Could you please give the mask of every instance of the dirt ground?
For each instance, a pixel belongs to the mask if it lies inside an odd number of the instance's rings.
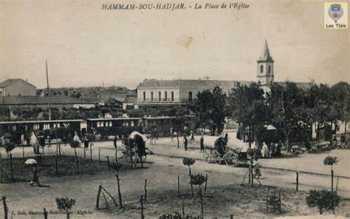
[[[156,145],[148,145],[157,155],[150,156],[144,169],[138,168],[120,172],[123,200],[128,210],[121,210],[115,209],[110,211],[104,210],[95,210],[97,190],[100,184],[112,194],[117,195],[115,172],[106,170],[101,171],[94,175],[87,174],[57,177],[47,176],[41,177],[41,182],[51,187],[45,188],[32,187],[26,182],[8,184],[0,184],[0,196],[6,196],[9,208],[14,218],[43,218],[43,216],[36,214],[44,208],[52,212],[49,218],[66,218],[63,214],[57,212],[55,198],[65,196],[76,199],[76,205],[74,206],[72,218],[140,218],[139,197],[143,194],[144,180],[148,180],[149,201],[145,205],[145,218],[158,218],[159,214],[171,213],[175,211],[181,211],[182,199],[177,196],[177,177],[180,176],[181,192],[189,193],[189,181],[187,168],[183,166],[182,159],[168,156],[182,156],[198,158],[203,158],[203,154],[199,152],[197,142],[190,144],[190,150],[186,152],[182,148],[178,149],[175,140],[165,138],[159,140]],[[247,173],[247,169],[215,164],[209,164],[204,161],[197,161],[193,166],[193,173],[205,173],[209,176],[207,196],[205,198],[205,218],[228,218],[231,213],[237,218],[270,218],[285,216],[317,214],[317,210],[308,208],[305,202],[306,192],[310,189],[328,189],[330,184],[330,178],[310,175],[301,175],[300,188],[301,192],[295,193],[295,173],[266,169],[262,169],[263,177],[262,183],[264,186],[252,188],[241,186]],[[263,165],[282,168],[293,168],[296,164],[300,170],[310,170],[328,174],[329,168],[319,164],[327,154],[311,155],[307,154],[296,158],[264,160],[260,161]],[[268,188],[281,190],[282,195],[283,211],[282,215],[265,213],[264,202]],[[350,156],[350,151],[335,150],[330,153],[340,157],[339,162],[336,167],[336,173],[347,175],[348,161],[345,157]],[[114,156],[111,142],[96,143],[93,158],[97,160],[98,154],[96,149],[101,148],[100,155],[103,159],[107,156]],[[186,196],[184,200],[186,212],[199,215],[199,201],[198,197],[192,200]],[[340,195],[350,198],[350,181],[340,179],[338,183]],[[350,216],[350,205],[349,201],[343,201],[337,211],[338,215]],[[75,153],[69,148],[64,148],[64,155]],[[208,137],[206,144],[212,144],[215,138]],[[13,154],[21,155],[23,151],[19,150]],[[0,206],[0,218],[3,212]]]

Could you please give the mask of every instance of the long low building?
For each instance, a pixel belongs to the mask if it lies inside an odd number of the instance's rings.
[[[192,101],[197,95],[200,92],[208,89],[211,90],[217,86],[221,88],[225,93],[229,93],[231,89],[239,84],[247,84],[250,82],[236,81],[230,81],[208,80],[163,80],[147,79],[140,83],[137,89],[137,103],[142,105],[143,104],[176,104],[183,103],[188,101]]]

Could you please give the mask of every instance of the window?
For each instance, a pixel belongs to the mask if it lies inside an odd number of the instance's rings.
[[[151,92],[151,100],[153,103],[154,94],[155,93]]]
[[[263,73],[263,65],[260,65],[260,73]]]
[[[174,101],[174,91],[171,91],[171,101]]]
[[[188,98],[190,102],[191,101],[193,100],[193,95],[191,90],[188,94]]]
[[[167,91],[165,91],[164,94],[164,100],[167,101]]]
[[[146,92],[144,90],[143,95],[143,99],[145,102],[146,98]]]
[[[267,73],[270,74],[271,72],[271,64],[270,66],[269,64]]]
[[[159,101],[161,101],[161,91],[158,92]]]

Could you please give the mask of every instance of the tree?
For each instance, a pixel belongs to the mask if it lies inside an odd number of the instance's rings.
[[[331,87],[331,88],[333,99],[334,104],[332,104],[334,111],[336,110],[337,114],[337,119],[343,122],[344,122],[345,129],[344,132],[346,136],[347,130],[347,124],[350,119],[350,86],[348,83],[344,82],[339,82]]]
[[[211,114],[211,118],[215,126],[214,125],[215,131],[219,134],[223,131],[225,118],[225,110],[226,100],[226,96],[223,92],[223,90],[219,87],[215,87],[212,92],[213,94],[213,98],[212,107],[213,109]]]
[[[269,117],[268,110],[264,95],[264,91],[260,88],[258,84],[253,83],[248,86],[244,85],[240,85],[232,89],[232,91],[230,94],[228,102],[232,109],[229,114],[232,118],[238,122],[240,129],[244,136],[247,136],[249,144],[251,146],[251,142],[255,140],[259,141],[258,137],[263,129],[265,123],[269,120],[268,115]]]
[[[334,174],[333,165],[335,165],[336,164],[338,160],[337,161],[337,157],[327,156],[324,160],[323,162],[325,166],[326,165],[331,166],[331,189],[332,193],[334,190],[334,186],[332,185],[334,185],[333,181],[334,183]]]
[[[211,129],[212,134],[215,134],[215,132],[220,133],[223,131],[225,118],[226,114],[225,110],[226,102],[226,96],[220,87],[215,87],[212,91],[208,90],[203,91],[198,93],[195,102],[194,106],[194,110],[197,114],[199,126],[203,128],[208,127]]]
[[[211,126],[210,115],[212,108],[211,110],[212,105],[213,95],[210,91],[211,90],[205,90],[203,91],[198,93],[194,104],[195,108],[194,109],[197,115],[198,121],[198,126],[204,129],[205,128],[209,126],[210,127]]]

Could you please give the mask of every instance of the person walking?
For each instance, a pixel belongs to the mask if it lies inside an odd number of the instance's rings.
[[[33,173],[33,177],[31,182],[30,183],[31,186],[35,186],[36,185],[40,187],[41,185],[39,179],[39,173],[38,166],[39,165],[35,164],[34,163],[32,171]]]
[[[117,147],[117,142],[118,138],[117,135],[115,135],[113,141],[113,145],[116,150]]]
[[[118,154],[117,141],[118,137],[116,134],[113,140],[113,145],[115,149],[115,159],[117,163],[118,160],[117,156]]]
[[[87,135],[85,135],[84,138],[84,148],[88,148],[89,146],[89,139]]]
[[[224,139],[225,141],[225,146],[227,146],[228,142],[228,133],[225,133]]]
[[[186,152],[188,149],[188,140],[185,134],[184,137],[184,148]]]
[[[204,152],[204,138],[203,133],[200,138],[200,151],[203,152]]]
[[[194,133],[192,129],[190,132],[191,138],[191,142],[194,142],[195,138],[194,137]]]
[[[260,186],[261,184],[261,180],[262,176],[259,161],[258,163],[258,158],[255,158],[253,165],[253,171],[254,177],[257,181],[259,184]]]
[[[173,128],[170,128],[169,134],[170,133],[171,142],[173,142],[174,133]]]

